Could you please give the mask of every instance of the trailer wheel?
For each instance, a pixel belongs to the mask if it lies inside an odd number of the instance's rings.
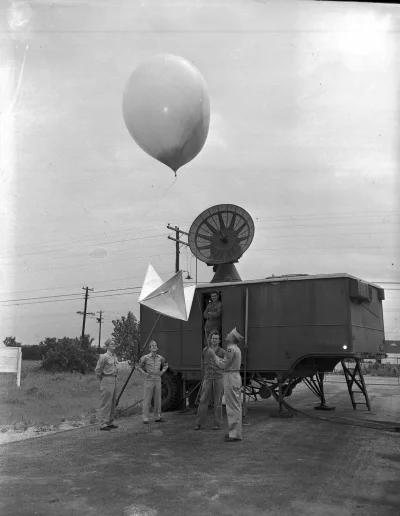
[[[161,378],[162,385],[161,386],[161,410],[164,412],[169,410],[173,410],[178,409],[182,402],[182,383],[180,377],[174,375],[172,371],[167,370]]]

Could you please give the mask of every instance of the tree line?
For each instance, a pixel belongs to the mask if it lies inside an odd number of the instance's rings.
[[[22,347],[22,360],[41,360],[41,368],[53,372],[78,372],[82,374],[86,374],[93,371],[99,356],[98,348],[89,334],[82,337],[64,337],[60,339],[53,337],[46,338],[37,345],[22,345],[14,336],[6,337],[3,342],[8,347]],[[127,361],[131,364],[135,363],[140,353],[140,323],[130,310],[127,315],[111,321],[114,327],[111,336],[117,345],[116,352],[120,360]],[[101,348],[99,353],[104,353],[105,349]]]

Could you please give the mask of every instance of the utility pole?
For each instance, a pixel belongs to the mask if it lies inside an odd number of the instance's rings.
[[[95,289],[88,289],[90,288],[88,287],[82,287],[83,290],[86,290],[85,297],[84,312],[76,312],[79,314],[83,315],[82,335],[81,337],[83,342],[84,335],[85,333],[85,329],[86,315],[96,315],[93,313],[87,313],[87,306],[88,296],[89,290],[92,291]]]
[[[188,246],[189,244],[180,240],[180,234],[189,235],[188,233],[181,230],[177,226],[173,227],[168,224],[167,228],[173,231],[175,231],[176,237],[177,238],[175,238],[168,236],[168,239],[170,239],[176,242],[176,251],[175,272],[179,272],[179,254],[180,256],[179,244],[183,245]]]
[[[101,331],[102,317],[102,311],[100,311],[100,317],[96,319],[99,324],[99,338],[98,347],[98,351],[100,354],[100,349],[101,335]]]

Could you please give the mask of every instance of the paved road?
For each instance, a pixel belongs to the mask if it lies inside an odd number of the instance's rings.
[[[238,443],[222,442],[224,431],[206,430],[193,432],[194,415],[167,414],[167,424],[143,426],[138,417],[121,420],[119,429],[106,433],[90,427],[0,446],[2,469],[0,514],[7,516],[57,515],[62,516],[189,516],[225,515],[368,516],[400,516],[400,434],[300,417],[285,420],[267,417],[272,412],[276,412],[276,405],[269,399],[249,410],[249,426],[245,426],[243,442]],[[375,410],[369,417],[384,416],[380,411],[397,410],[400,396],[398,390],[371,392]],[[337,416],[349,413],[348,396],[342,386],[328,386],[330,398],[337,403]],[[291,397],[291,402],[306,411],[316,402],[306,389],[300,389]],[[395,401],[383,405],[390,397]]]

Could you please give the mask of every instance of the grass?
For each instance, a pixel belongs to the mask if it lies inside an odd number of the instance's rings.
[[[97,423],[101,398],[99,381],[94,374],[84,375],[77,373],[49,373],[40,369],[40,362],[32,361],[24,361],[22,365],[20,388],[16,384],[16,375],[0,374],[0,432],[11,427],[22,430],[32,426],[39,427],[51,427],[56,428],[65,422],[78,422]],[[132,376],[122,396],[117,410],[125,409],[142,398],[142,389],[143,379],[141,375],[135,372]],[[129,369],[123,369],[119,373],[117,381],[117,395],[120,392],[129,374]],[[134,408],[124,411],[120,416],[126,416],[140,411],[140,404]]]

